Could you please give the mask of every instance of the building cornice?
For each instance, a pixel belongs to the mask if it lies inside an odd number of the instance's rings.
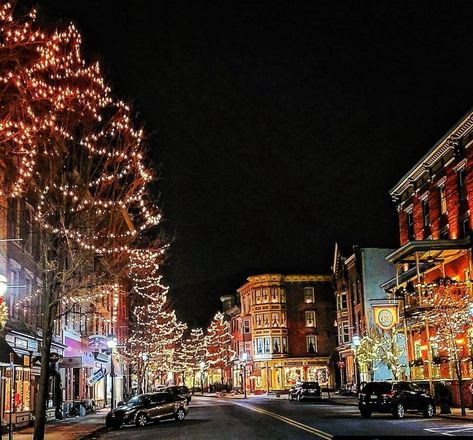
[[[462,118],[426,153],[421,160],[416,163],[402,178],[389,192],[392,198],[399,197],[409,186],[426,172],[444,155],[450,150],[455,148],[458,144],[458,140],[471,130],[473,127],[473,111],[471,110]]]

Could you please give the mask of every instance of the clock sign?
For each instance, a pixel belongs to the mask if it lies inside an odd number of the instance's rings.
[[[389,330],[397,324],[398,318],[398,309],[397,305],[381,305],[383,306],[377,305],[379,306],[373,306],[374,315],[375,319],[375,323],[383,330]]]

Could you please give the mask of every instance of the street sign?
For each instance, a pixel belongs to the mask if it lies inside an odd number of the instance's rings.
[[[89,386],[93,386],[103,378],[105,374],[103,369],[101,368],[98,370],[91,376],[87,379],[87,383]]]

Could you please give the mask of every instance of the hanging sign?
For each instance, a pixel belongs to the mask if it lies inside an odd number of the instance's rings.
[[[101,368],[94,373],[87,379],[87,383],[89,386],[93,386],[94,385],[101,380],[104,376],[104,370]]]
[[[394,327],[398,322],[398,304],[384,304],[382,305],[373,305],[374,320],[376,325],[383,330],[388,330]]]

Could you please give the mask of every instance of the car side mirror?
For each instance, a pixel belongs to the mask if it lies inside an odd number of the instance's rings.
[[[124,406],[124,402],[123,401],[119,401],[117,404],[117,408],[118,407]]]

